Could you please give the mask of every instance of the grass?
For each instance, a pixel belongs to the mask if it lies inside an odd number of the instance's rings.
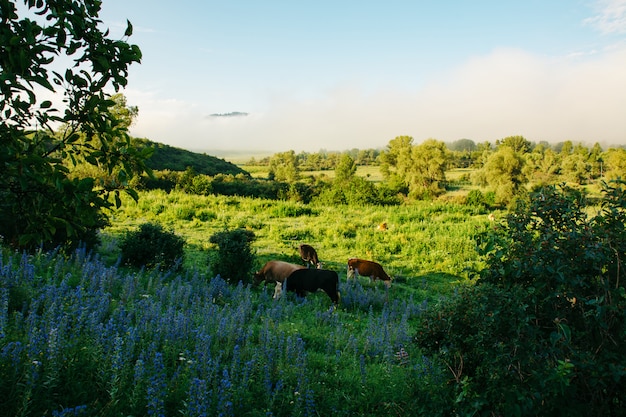
[[[471,207],[441,202],[419,202],[409,205],[386,207],[365,206],[361,207],[335,207],[308,205],[293,202],[222,196],[195,196],[177,192],[150,191],[142,193],[138,204],[128,199],[114,217],[112,226],[103,232],[111,258],[115,257],[115,242],[124,231],[134,228],[144,222],[155,221],[183,236],[187,242],[185,266],[190,269],[207,267],[207,253],[215,248],[209,243],[209,236],[224,229],[245,228],[253,231],[256,237],[253,247],[259,268],[269,259],[279,259],[299,263],[297,248],[300,243],[308,243],[314,246],[326,268],[336,270],[342,279],[346,279],[346,263],[351,256],[378,261],[400,286],[416,287],[424,279],[436,282],[445,277],[444,287],[451,281],[462,281],[468,278],[469,271],[476,266],[478,261],[474,246],[474,236],[490,225],[485,212]],[[377,225],[383,222],[387,223],[387,231],[377,231]]]

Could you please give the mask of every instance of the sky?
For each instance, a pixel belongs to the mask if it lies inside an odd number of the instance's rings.
[[[142,64],[132,64],[125,94],[128,104],[139,108],[139,114],[130,134],[189,150],[205,152],[309,152],[383,148],[396,136],[412,136],[416,145],[430,138],[448,142],[467,138],[479,143],[520,135],[531,141],[556,143],[569,140],[575,143],[611,145],[626,144],[626,0],[530,0],[520,1],[332,0],[208,0],[104,0],[100,17],[113,36],[121,37],[129,19],[135,31],[128,41],[139,46],[143,53]],[[238,111],[246,115],[225,116]]]

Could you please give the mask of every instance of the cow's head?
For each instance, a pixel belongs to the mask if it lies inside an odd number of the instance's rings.
[[[253,283],[255,286],[262,282],[265,279],[264,274],[263,274],[259,272],[255,272],[253,276]]]

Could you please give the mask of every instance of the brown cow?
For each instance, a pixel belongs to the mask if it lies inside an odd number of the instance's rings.
[[[318,269],[322,269],[322,265],[318,258],[316,250],[311,246],[307,244],[301,244],[299,247],[300,256],[307,266],[308,267],[311,265]]]
[[[373,261],[366,260],[355,258],[350,258],[348,261],[348,266],[347,279],[354,278],[355,274],[366,277],[370,277],[372,281],[379,279],[383,281],[387,288],[390,288],[391,284],[391,278],[383,269],[381,265]]]
[[[259,271],[254,274],[253,282],[256,285],[263,281],[266,283],[281,282],[293,272],[299,269],[307,269],[303,266],[299,265],[277,260],[271,260],[266,263]]]

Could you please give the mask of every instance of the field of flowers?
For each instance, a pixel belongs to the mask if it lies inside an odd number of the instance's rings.
[[[397,415],[428,409],[437,395],[437,388],[448,376],[412,347],[412,323],[426,303],[409,297],[389,297],[384,287],[341,281],[342,306],[333,310],[329,299],[321,292],[300,300],[291,295],[278,301],[272,300],[270,287],[231,286],[219,277],[208,277],[200,272],[178,274],[149,271],[129,272],[117,265],[108,266],[97,257],[80,250],[71,256],[43,253],[31,256],[5,251],[0,258],[0,416],[17,416],[150,415],[157,416],[386,415]]]
[[[421,355],[413,342],[418,318],[427,305],[466,280],[478,265],[474,236],[490,224],[484,209],[444,202],[430,202],[390,207],[330,207],[307,205],[296,202],[219,196],[192,196],[179,192],[143,191],[137,204],[129,200],[112,216],[112,225],[103,232],[103,245],[95,255],[80,250],[70,256],[57,253],[20,254],[4,249],[0,258],[0,416],[18,416],[269,416],[449,414],[455,402],[443,388],[450,377],[449,372]],[[341,304],[336,310],[322,291],[298,300],[292,293],[278,301],[272,299],[273,287],[232,286],[211,271],[207,254],[214,249],[208,239],[215,232],[242,227],[255,233],[254,250],[257,267],[272,258],[298,262],[296,245],[304,241],[315,246],[325,267],[339,272]],[[136,271],[119,264],[119,237],[143,222],[156,222],[186,238],[184,267],[178,272]],[[352,255],[377,260],[395,279],[390,291],[365,279],[347,282],[345,261]],[[381,233],[376,226],[384,221],[389,228]]]

